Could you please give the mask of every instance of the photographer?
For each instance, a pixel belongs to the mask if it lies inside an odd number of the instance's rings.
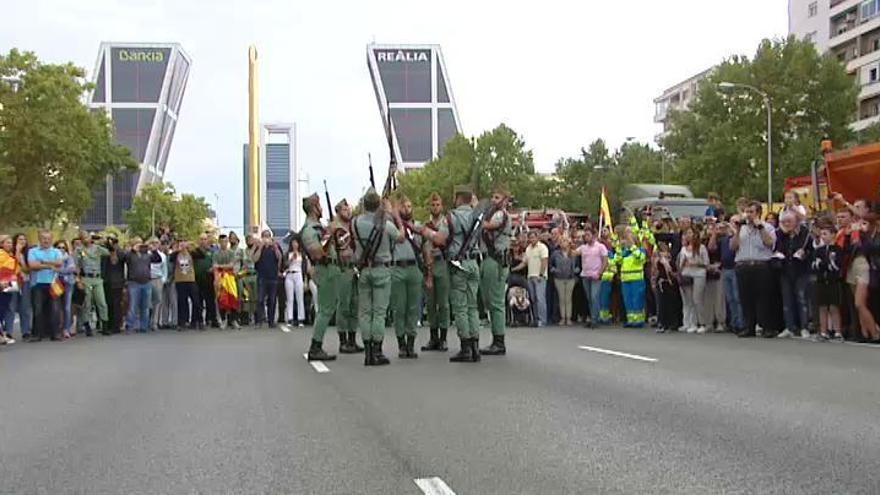
[[[744,320],[744,329],[736,335],[740,337],[754,337],[756,333],[756,325],[761,325],[764,338],[776,337],[776,333],[772,302],[776,299],[775,294],[779,287],[769,264],[773,254],[773,249],[776,239],[774,228],[761,219],[762,205],[758,202],[750,202],[744,216],[737,215],[732,219],[735,226],[735,233],[731,241],[731,249],[736,252],[736,271]]]
[[[118,240],[112,236],[107,238],[106,247],[110,255],[102,257],[103,290],[107,297],[107,324],[102,327],[101,331],[102,335],[109,335],[113,333],[120,333],[123,325],[125,310],[125,271],[124,258],[118,245]]]

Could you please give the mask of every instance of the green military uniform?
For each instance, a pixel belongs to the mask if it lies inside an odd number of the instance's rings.
[[[433,265],[431,270],[432,282],[432,288],[427,293],[427,317],[430,326],[431,338],[427,346],[422,346],[422,351],[447,351],[446,341],[450,320],[449,294],[450,290],[450,274],[448,260],[449,252],[444,248],[432,246]],[[451,215],[442,216],[438,219],[432,219],[426,226],[432,230],[444,234],[449,239],[452,223]]]
[[[356,341],[357,323],[357,299],[353,237],[351,231],[351,223],[343,221],[337,217],[334,221],[335,237],[332,245],[337,257],[337,263],[339,270],[337,284],[336,325],[340,340],[340,348],[339,352],[348,354],[362,352],[363,348],[357,345]],[[338,210],[343,201],[336,205]]]
[[[461,343],[461,351],[450,359],[455,362],[477,362],[480,356],[477,346],[479,338],[479,319],[477,299],[480,278],[479,267],[477,262],[478,250],[472,247],[459,258],[458,255],[472,226],[472,218],[473,208],[468,204],[464,204],[457,207],[452,211],[453,227],[453,233],[449,248],[449,252],[454,259],[454,264],[450,268],[450,302],[456,327]],[[476,239],[471,239],[471,247],[475,244]]]
[[[315,320],[312,338],[313,343],[322,343],[327,328],[337,306],[338,286],[341,273],[336,260],[336,253],[333,247],[333,243],[330,243],[330,250],[321,260],[311,260],[315,271],[315,281],[318,287],[319,310]],[[318,219],[308,218],[301,232],[302,243],[306,253],[316,249],[322,250],[322,242],[326,231]]]
[[[393,322],[400,350],[399,357],[406,359],[416,358],[417,356],[412,347],[415,341],[419,307],[419,299],[422,293],[424,278],[417,257],[421,256],[422,236],[411,231],[404,225],[404,241],[392,245],[392,257],[393,261],[391,294]],[[417,224],[416,229],[421,229]]]
[[[490,219],[490,223],[499,226],[494,230],[483,232],[483,244],[485,256],[481,268],[481,290],[484,306],[487,310],[490,318],[493,340],[492,345],[488,348],[481,350],[481,354],[494,355],[502,355],[506,354],[504,339],[506,323],[506,315],[505,292],[509,268],[509,252],[512,228],[507,212],[499,209]]]
[[[359,261],[361,267],[358,279],[358,322],[364,344],[366,348],[365,365],[387,364],[387,359],[383,356],[381,351],[385,327],[385,320],[391,293],[391,272],[389,267],[392,259],[391,246],[399,236],[399,231],[393,223],[384,219],[382,214],[370,213],[356,217],[353,221],[353,228],[355,248],[355,259]],[[378,245],[372,258],[365,257],[364,252],[370,248],[370,236],[374,229],[379,230]]]
[[[76,254],[76,264],[82,276],[85,296],[80,315],[77,321],[77,332],[83,330],[83,324],[91,320],[92,307],[96,306],[98,317],[103,326],[102,330],[106,330],[106,324],[108,320],[108,312],[101,269],[102,265],[102,258],[110,255],[109,251],[104,247],[96,244],[92,244],[79,250]],[[86,331],[90,334],[91,330]]]
[[[255,270],[255,264],[251,256],[251,250],[245,247],[235,249],[236,256],[240,262],[240,267],[237,278],[239,282],[240,306],[240,316],[244,319],[243,324],[249,323],[256,310],[257,286],[257,278]]]

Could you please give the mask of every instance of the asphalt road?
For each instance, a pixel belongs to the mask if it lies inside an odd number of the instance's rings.
[[[720,493],[880,493],[880,349],[841,344],[737,339],[726,335],[656,335],[648,330],[512,329],[506,357],[485,357],[480,364],[450,364],[448,354],[422,353],[417,361],[399,361],[393,337],[385,341],[391,366],[364,369],[361,356],[343,356],[320,374],[303,358],[310,334],[307,328],[287,333],[266,330],[175,332],[0,347],[0,493],[183,493],[422,494],[414,479],[440,477],[456,494]],[[582,349],[581,345],[657,360],[652,362]],[[329,335],[327,349],[336,348],[336,335]]]

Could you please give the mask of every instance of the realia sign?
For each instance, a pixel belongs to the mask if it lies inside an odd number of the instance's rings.
[[[428,51],[418,50],[376,50],[376,57],[378,62],[393,62],[397,63],[404,62],[410,63],[419,62],[430,62],[430,56]]]

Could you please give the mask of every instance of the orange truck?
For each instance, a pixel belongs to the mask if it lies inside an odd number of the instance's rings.
[[[850,202],[860,198],[868,199],[876,203],[880,202],[880,143],[858,146],[839,151],[832,151],[829,141],[822,144],[824,155],[824,165],[817,173],[818,184],[814,184],[814,179],[810,176],[788,178],[785,182],[785,191],[795,191],[800,195],[802,203],[814,212],[820,210],[826,205],[831,193],[840,193]],[[818,198],[814,197],[818,191]]]

